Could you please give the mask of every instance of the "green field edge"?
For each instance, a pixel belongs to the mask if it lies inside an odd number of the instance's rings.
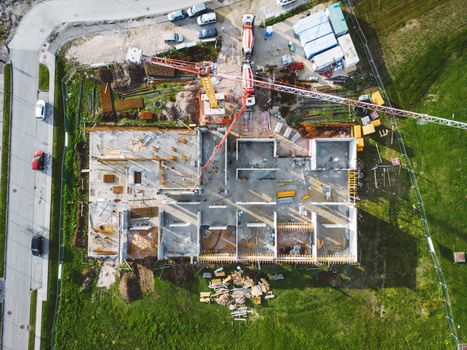
[[[51,202],[49,244],[48,290],[47,293],[47,300],[43,302],[42,317],[41,340],[41,350],[50,349],[52,342],[52,334],[56,305],[58,268],[59,248],[61,200],[61,185],[63,148],[65,139],[63,117],[64,113],[61,86],[61,80],[65,73],[63,60],[58,56],[56,61],[55,76],[54,107],[53,150]]]
[[[4,279],[4,270],[6,263],[6,244],[7,212],[8,190],[9,168],[10,131],[11,119],[11,101],[12,79],[12,68],[11,64],[6,64],[4,67],[4,90],[3,111],[2,144],[0,178],[0,262],[0,277]],[[0,318],[0,329],[3,334],[3,318]],[[3,315],[3,302],[0,308],[0,310]]]
[[[7,214],[7,202],[9,170],[9,159],[10,137],[11,107],[11,83],[12,71],[11,64],[4,65],[4,89],[3,112],[2,146],[1,159],[1,173],[0,177],[1,181],[0,188],[0,259],[3,263],[0,266],[0,276],[4,277],[4,267],[6,236]]]
[[[30,304],[30,313],[29,330],[28,350],[34,350],[35,340],[36,316],[37,304],[37,290],[33,290],[31,293]]]
[[[454,319],[448,288],[439,257],[440,252],[434,248],[429,219],[428,221],[426,208],[423,197],[417,178],[420,174],[416,172],[406,148],[406,143],[404,140],[404,132],[400,130],[400,125],[404,125],[408,122],[403,119],[400,123],[395,116],[390,116],[391,125],[395,127],[396,142],[398,144],[401,155],[405,162],[411,184],[411,191],[415,196],[415,202],[426,243],[426,250],[430,254],[433,264],[433,269],[436,274],[440,285],[439,292],[439,297],[442,302],[448,330],[449,330],[453,349],[457,349],[459,345],[456,323]],[[398,91],[408,91],[415,90],[418,96],[411,99],[409,105],[418,107],[423,97],[427,94],[435,79],[432,76],[429,80],[422,72],[432,71],[436,72],[441,64],[438,65],[433,55],[419,56],[426,59],[421,63],[417,60],[412,60],[410,63],[417,72],[412,80],[412,86],[408,87],[399,87],[395,88],[393,81],[384,76],[380,75],[381,62],[377,59],[373,61],[371,45],[367,38],[373,36],[361,28],[357,15],[350,2],[347,7],[351,10],[349,16],[354,22],[354,29],[362,41],[367,44],[363,48],[375,77],[374,77],[385,99],[390,107],[392,107],[389,96],[394,100],[397,107],[401,106],[403,99]],[[427,50],[433,50],[439,42],[434,43],[436,44],[431,43]],[[449,42],[443,42],[445,47],[456,46]],[[461,33],[458,36],[454,41],[456,45],[460,41]],[[411,89],[415,80],[418,89]],[[443,52],[449,52],[449,50],[437,50]],[[387,90],[384,85],[388,85]],[[405,105],[404,108],[410,108]]]

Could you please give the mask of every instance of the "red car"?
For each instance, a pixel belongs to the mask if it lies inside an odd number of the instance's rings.
[[[42,170],[44,169],[45,157],[45,153],[42,151],[36,151],[33,157],[32,162],[32,170]]]

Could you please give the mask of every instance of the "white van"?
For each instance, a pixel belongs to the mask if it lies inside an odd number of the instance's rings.
[[[211,12],[202,15],[197,18],[197,22],[200,26],[205,25],[212,24],[217,22],[216,14],[215,12]]]
[[[202,3],[196,4],[186,10],[186,12],[188,15],[189,18],[194,17],[203,13],[207,10],[207,8],[204,2]]]

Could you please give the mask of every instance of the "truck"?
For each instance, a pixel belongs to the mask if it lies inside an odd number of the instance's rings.
[[[244,63],[242,69],[242,83],[244,91],[247,91],[253,94],[254,90],[253,76],[251,67],[249,63]]]
[[[254,35],[253,31],[254,27],[254,22],[255,16],[252,14],[244,14],[242,20],[242,26],[243,30],[242,35],[242,52],[248,59],[251,55],[253,50],[254,42]]]

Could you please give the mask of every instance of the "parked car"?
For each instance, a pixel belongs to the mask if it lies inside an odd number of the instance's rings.
[[[194,17],[198,15],[200,15],[207,11],[207,8],[204,2],[203,3],[199,3],[194,5],[186,10],[188,17]]]
[[[202,15],[197,18],[197,22],[200,26],[205,25],[216,23],[217,21],[216,13],[214,12],[209,12],[211,13],[206,13]]]
[[[37,235],[36,235],[32,237],[31,244],[31,251],[34,256],[41,256],[43,253],[43,240],[44,240],[43,236]]]
[[[184,10],[178,10],[172,12],[167,15],[169,21],[173,22],[176,21],[184,19],[186,16],[186,14]]]
[[[218,33],[216,28],[207,28],[209,29],[204,29],[200,31],[199,32],[199,39],[205,39],[210,38],[217,37]]]
[[[43,170],[44,169],[45,161],[45,153],[42,151],[36,151],[34,154],[32,161],[32,170],[39,171]]]
[[[46,113],[46,102],[43,100],[38,100],[36,104],[35,111],[35,117],[38,119],[45,119]]]
[[[295,0],[275,0],[277,1],[277,5],[280,6],[284,6],[289,4],[295,2]]]
[[[172,33],[164,35],[164,41],[167,43],[179,43],[183,42],[184,38],[183,35],[176,33]]]

